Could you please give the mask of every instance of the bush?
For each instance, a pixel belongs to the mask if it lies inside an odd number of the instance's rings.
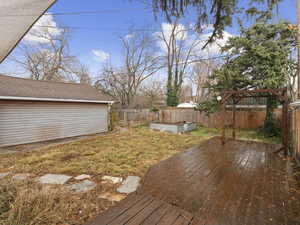
[[[204,101],[199,103],[197,108],[195,109],[201,112],[205,112],[208,116],[211,113],[217,112],[219,109],[219,105],[220,105],[218,101],[215,99],[210,100]]]

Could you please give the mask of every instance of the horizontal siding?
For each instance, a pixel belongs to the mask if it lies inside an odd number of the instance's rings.
[[[36,142],[56,139],[77,136],[104,132],[107,131],[107,104],[77,103],[64,103],[42,102],[5,101],[0,101],[0,147],[12,145]]]

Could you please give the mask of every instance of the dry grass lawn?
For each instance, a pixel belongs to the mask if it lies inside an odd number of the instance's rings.
[[[179,135],[154,131],[144,128],[134,128],[124,132],[114,133],[103,136],[94,137],[71,143],[63,144],[53,147],[43,148],[36,151],[26,152],[21,152],[14,154],[0,155],[0,172],[25,173],[31,173],[35,175],[42,175],[46,173],[61,173],[71,175],[78,175],[84,173],[94,175],[110,175],[119,176],[134,175],[143,176],[150,166],[181,151],[193,146],[210,137],[219,134],[218,130],[214,129],[200,128],[192,133]],[[96,189],[87,193],[79,194],[72,193],[61,186],[45,186],[32,181],[19,182],[15,183],[9,178],[0,181],[0,225],[81,225],[91,218],[97,215],[113,205],[111,201],[99,198],[100,194],[105,193],[115,193],[116,185],[101,183],[101,176],[94,176],[93,179],[98,184]],[[238,135],[245,138],[252,139],[265,140],[260,137],[253,131],[239,131]]]
[[[0,172],[10,171],[16,173],[32,173],[37,175],[48,173],[62,173],[72,175],[77,175],[83,173],[95,175],[105,174],[118,176],[135,175],[141,176],[147,171],[148,167],[176,153],[186,149],[198,143],[202,140],[211,136],[210,132],[196,136],[188,134],[179,135],[154,131],[144,128],[133,128],[128,131],[90,138],[75,142],[42,149],[37,151],[19,153],[13,154],[1,155],[0,160]]]

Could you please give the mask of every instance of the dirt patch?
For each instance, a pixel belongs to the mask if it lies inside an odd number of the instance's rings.
[[[60,157],[60,161],[69,161],[78,157],[80,157],[80,154],[72,153],[73,154],[66,155],[61,158]]]

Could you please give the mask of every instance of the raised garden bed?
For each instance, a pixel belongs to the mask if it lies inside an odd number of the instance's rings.
[[[165,123],[157,122],[154,122],[150,123],[150,129],[162,131],[167,132],[175,133],[175,134],[187,132],[194,130],[198,127],[197,126],[195,123],[190,122],[172,123]]]

